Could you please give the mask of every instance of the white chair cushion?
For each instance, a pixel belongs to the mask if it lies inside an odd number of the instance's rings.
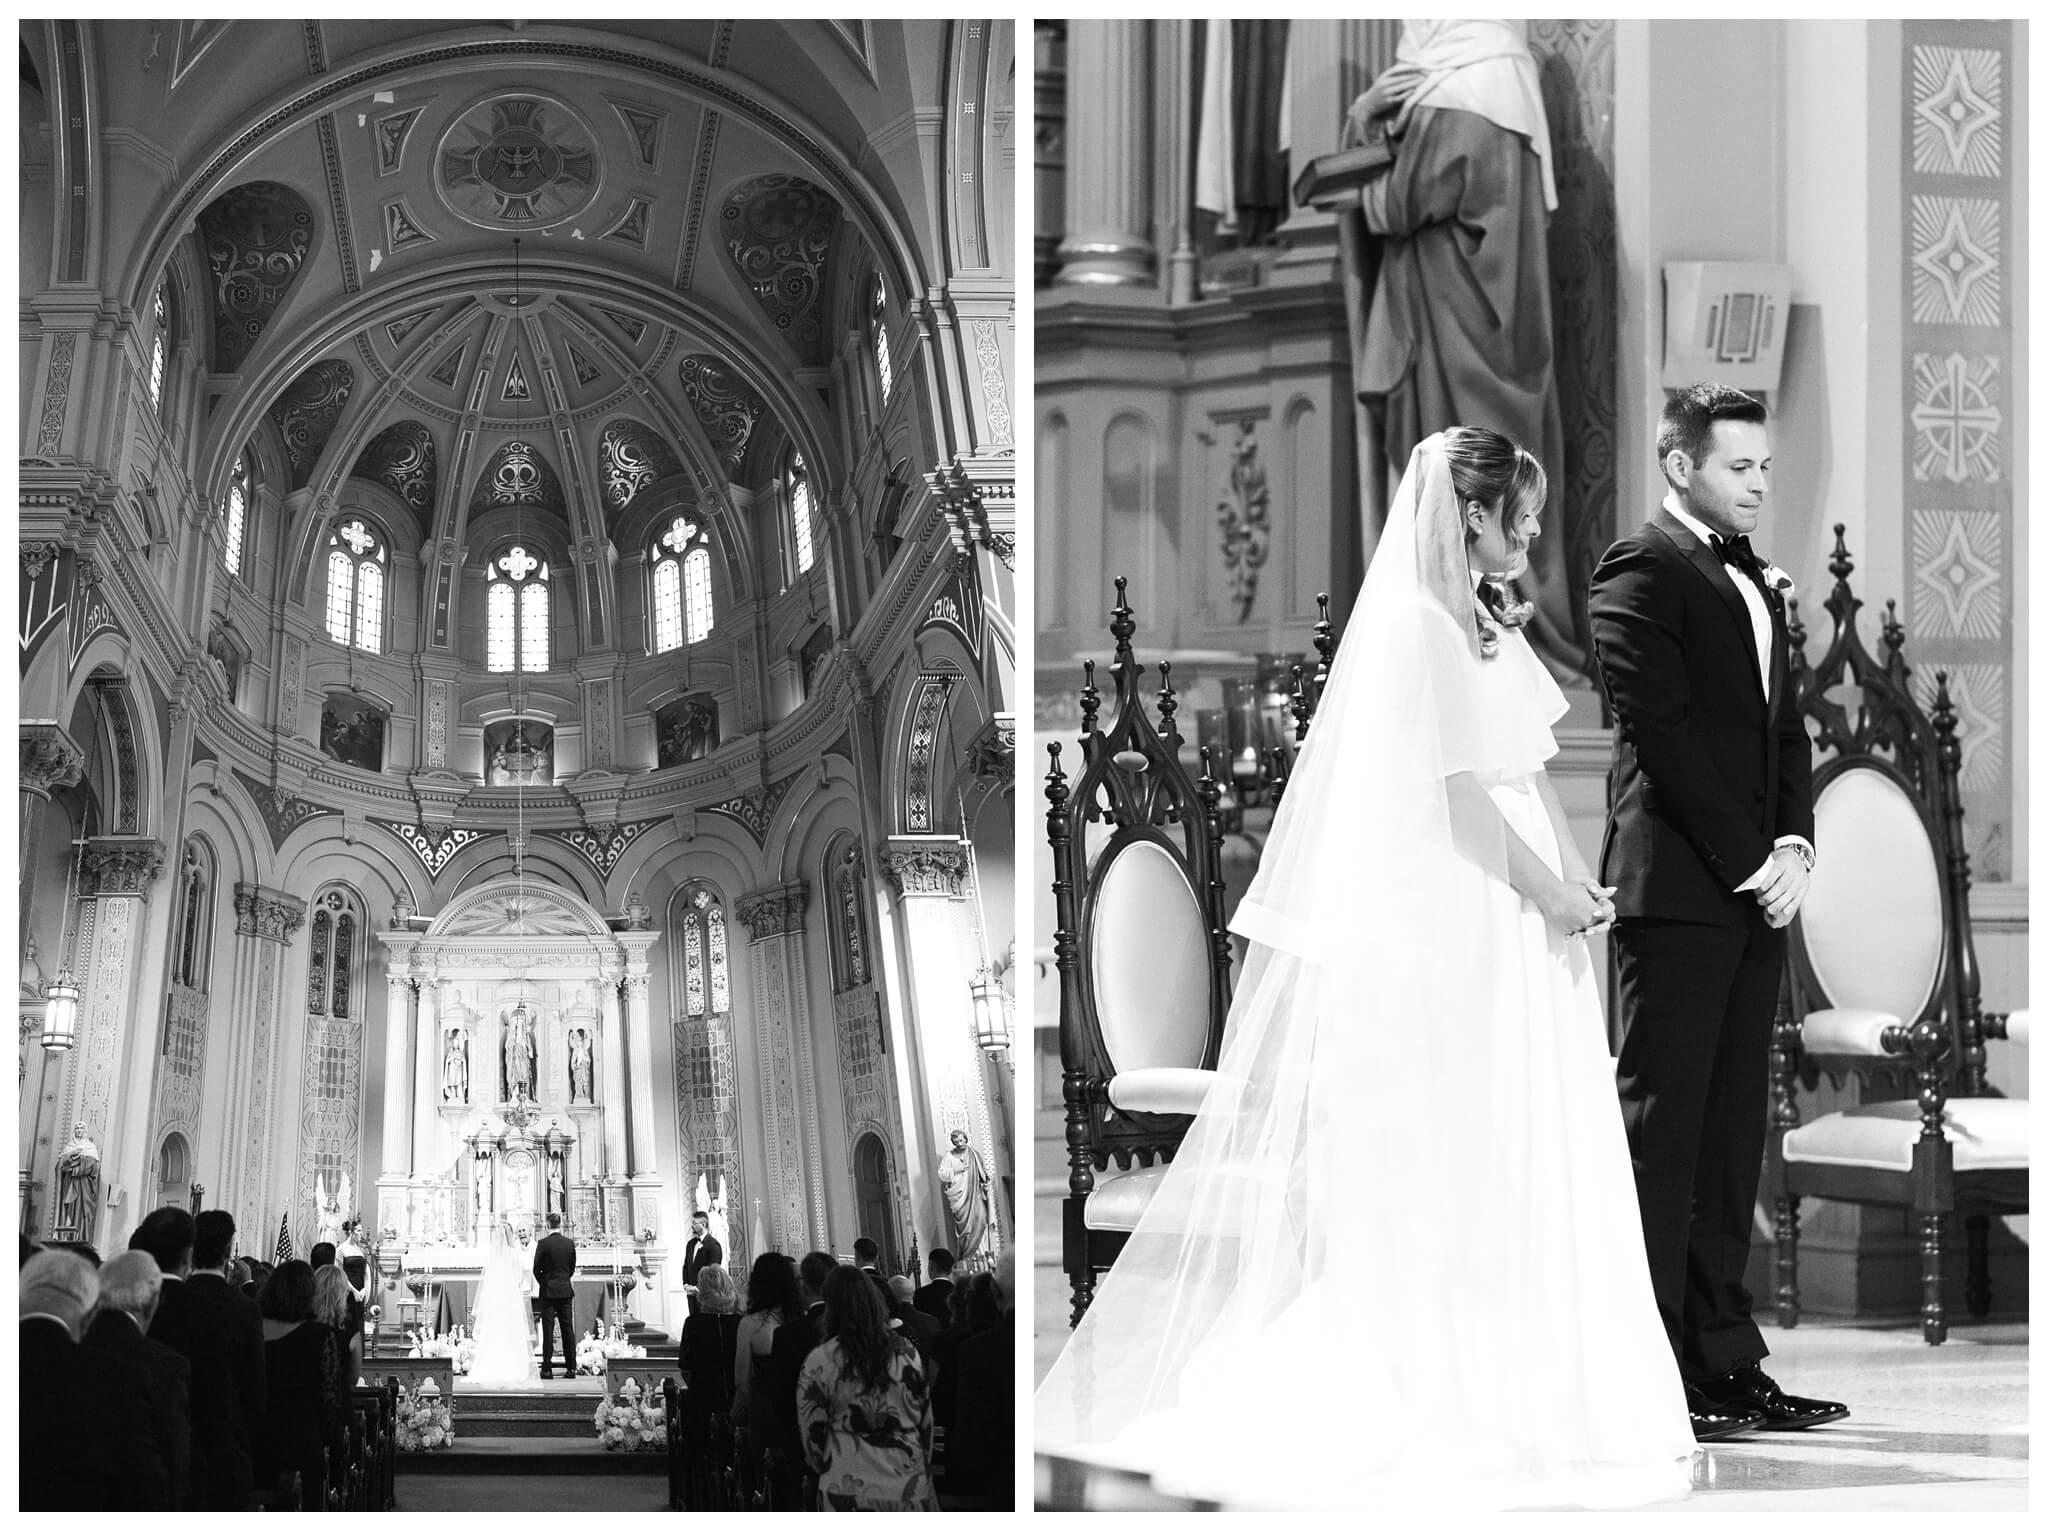
[[[1111,1170],[1106,1177],[1099,1177],[1095,1189],[1084,1204],[1084,1223],[1088,1228],[1099,1231],[1131,1231],[1149,1204],[1168,1168],[1165,1164],[1125,1171]]]
[[[1900,1024],[1899,1017],[1885,1011],[1842,1008],[1828,1008],[1808,1011],[1802,1027],[1802,1042],[1807,1051],[1825,1054],[1876,1057],[1887,1056],[1881,1040],[1882,1031],[1889,1026]]]
[[[1115,1074],[1150,1068],[1193,1067],[1201,1062],[1208,1040],[1213,979],[1209,938],[1201,904],[1182,864],[1156,842],[1127,840],[1096,875],[1096,900],[1087,936],[1097,1024]]]
[[[1219,1078],[1214,1071],[1198,1068],[1160,1067],[1124,1071],[1108,1081],[1107,1093],[1111,1104],[1123,1111],[1192,1115],[1203,1108]],[[1214,1091],[1218,1098],[1213,1104],[1223,1105],[1222,1097],[1229,1091]]]
[[[1786,1161],[1897,1171],[1910,1170],[1913,1144],[1921,1132],[1918,1103],[1909,1100],[1882,1103],[1827,1115],[1787,1132],[1782,1144]],[[2025,1100],[1972,1098],[1949,1100],[1943,1119],[1943,1132],[1952,1145],[1955,1170],[2026,1169],[2029,1165],[2029,1103]]]
[[[2030,1010],[2020,1009],[2010,1012],[2007,1022],[2007,1040],[2020,1045],[2030,1045]]]
[[[1876,769],[1851,768],[1832,778],[1816,798],[1814,839],[1818,858],[1800,914],[1800,931],[1812,969],[1829,1002],[1842,1008],[1889,1011],[1910,1020],[1919,1015],[1936,983],[1943,957],[1942,881],[1933,846],[1911,798],[1895,781]]]

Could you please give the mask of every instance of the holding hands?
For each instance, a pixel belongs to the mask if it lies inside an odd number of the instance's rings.
[[[1547,920],[1569,938],[1578,938],[1603,932],[1611,927],[1617,915],[1611,897],[1617,889],[1601,886],[1593,876],[1582,873],[1559,883],[1553,895],[1542,910]]]

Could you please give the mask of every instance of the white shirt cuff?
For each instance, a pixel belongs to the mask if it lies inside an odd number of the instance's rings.
[[[1760,887],[1770,870],[1770,858],[1745,881],[1737,885],[1735,891],[1748,892]],[[1803,847],[1809,856],[1817,855],[1810,841],[1799,835],[1784,835],[1774,840],[1774,849],[1789,846]]]

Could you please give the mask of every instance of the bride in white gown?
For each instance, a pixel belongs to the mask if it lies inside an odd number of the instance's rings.
[[[1416,447],[1253,882],[1231,923],[1249,942],[1210,1096],[1115,1265],[1035,1398],[1037,1446],[1144,1470],[1163,1488],[1237,1507],[1528,1507],[1646,1503],[1687,1494],[1694,1446],[1683,1390],[1655,1308],[1586,933],[1612,920],[1543,772],[1566,701],[1524,638],[1496,576],[1519,573],[1545,496],[1541,466],[1495,432],[1456,430]]]
[[[535,1285],[526,1254],[510,1224],[501,1219],[492,1226],[472,1317],[472,1333],[475,1349],[467,1379],[472,1384],[516,1384],[534,1381],[537,1377],[531,1297]]]

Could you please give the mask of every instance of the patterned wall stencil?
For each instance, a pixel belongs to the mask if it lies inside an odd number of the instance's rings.
[[[215,285],[214,371],[229,372],[237,370],[298,275],[311,246],[314,220],[308,204],[293,189],[275,182],[251,182],[225,192],[200,214],[198,224]]]
[[[331,358],[309,366],[272,404],[267,414],[280,432],[290,466],[293,489],[307,485],[321,454],[352,393],[354,372],[347,362]]]
[[[1905,620],[1916,695],[1931,702],[1938,672],[1947,672],[1961,747],[1965,841],[1978,882],[2010,879],[2015,785],[2012,702],[2014,578],[2012,554],[2014,385],[2026,358],[2016,351],[2012,246],[2026,216],[2024,183],[2012,173],[2007,120],[2017,24],[2010,22],[1928,21],[1904,23],[1901,86],[1904,334],[1903,468],[1907,491]]]
[[[385,485],[424,518],[431,515],[436,491],[436,455],[434,443],[426,427],[417,420],[401,420],[384,429],[362,450],[352,474]]]

